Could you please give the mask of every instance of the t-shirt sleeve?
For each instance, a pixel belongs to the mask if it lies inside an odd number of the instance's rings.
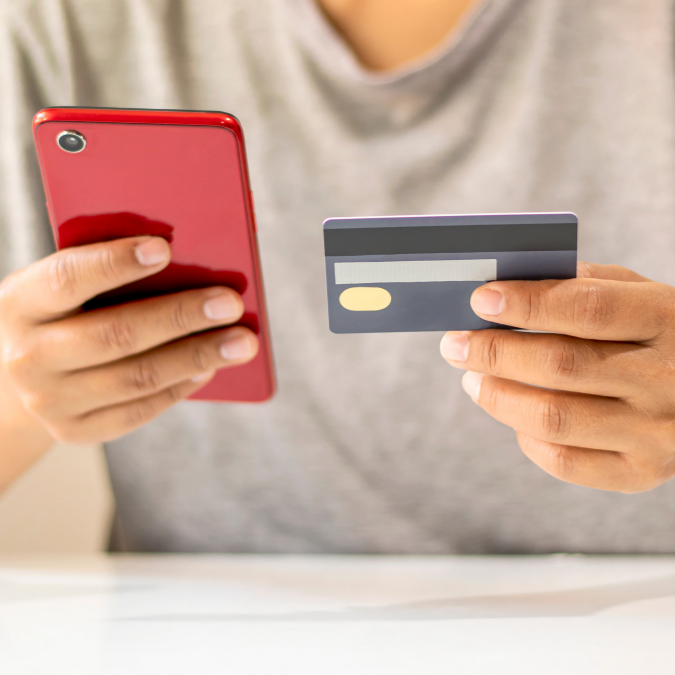
[[[0,278],[54,251],[54,247],[32,134],[32,120],[35,113],[50,105],[65,105],[70,97],[67,34],[65,28],[62,3],[37,0],[0,0]]]

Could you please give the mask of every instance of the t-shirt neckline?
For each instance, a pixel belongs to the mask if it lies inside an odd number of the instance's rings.
[[[476,47],[482,44],[495,25],[499,23],[509,9],[520,0],[480,0],[472,7],[446,39],[431,52],[399,68],[382,72],[370,70],[360,62],[348,44],[323,13],[315,0],[286,0],[296,34],[304,48],[324,71],[328,71],[333,77],[376,87],[392,87],[421,78],[426,80],[428,74],[441,68],[445,70],[445,63],[451,61],[457,66],[471,55]]]

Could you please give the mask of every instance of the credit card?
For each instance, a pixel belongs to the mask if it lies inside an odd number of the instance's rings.
[[[408,216],[328,219],[324,224],[324,236],[330,330],[335,333],[365,333],[475,330],[506,327],[479,318],[470,308],[470,298],[474,290],[491,280],[514,280],[568,279],[576,277],[578,218],[572,213],[533,213],[525,214]]]

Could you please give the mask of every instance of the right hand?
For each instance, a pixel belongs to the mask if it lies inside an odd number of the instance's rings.
[[[245,310],[240,296],[230,288],[220,287],[188,291],[87,312],[80,311],[83,303],[102,293],[156,273],[168,265],[171,253],[165,240],[154,237],[134,237],[61,251],[8,276],[0,285],[0,367],[5,370],[25,408],[38,418],[56,440],[84,444],[110,441],[140,427],[182,399],[202,388],[219,369],[244,363],[255,357],[259,346],[255,334],[245,327],[236,327],[195,335],[190,334],[238,322]]]

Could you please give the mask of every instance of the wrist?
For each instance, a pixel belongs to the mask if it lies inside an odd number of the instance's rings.
[[[39,419],[26,410],[5,373],[0,366],[0,492],[16,479],[46,452],[54,443],[54,439]]]

